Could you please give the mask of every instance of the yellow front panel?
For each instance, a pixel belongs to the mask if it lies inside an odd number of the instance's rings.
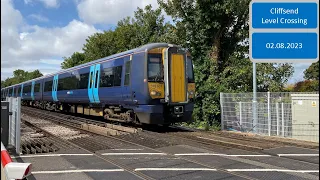
[[[186,101],[186,97],[185,72],[184,60],[183,55],[179,54],[172,54],[171,59],[171,101],[174,102],[184,102]]]
[[[149,93],[152,99],[164,98],[164,83],[162,82],[148,82],[148,85]]]

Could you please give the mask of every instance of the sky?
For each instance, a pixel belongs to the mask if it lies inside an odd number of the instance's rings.
[[[101,32],[115,27],[118,21],[128,16],[132,16],[137,7],[143,8],[150,3],[154,8],[158,8],[157,0],[1,0],[1,81],[12,76],[12,72],[17,69],[22,69],[28,71],[39,69],[44,75],[59,71],[63,57],[67,57],[71,56],[73,52],[81,52],[84,43],[87,37],[97,32]],[[303,71],[310,66],[310,63],[300,64],[294,64],[295,72],[289,83],[296,82],[303,79]]]

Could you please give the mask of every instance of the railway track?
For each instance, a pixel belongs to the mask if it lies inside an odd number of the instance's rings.
[[[69,115],[62,114],[54,112],[50,112],[33,108],[28,108],[27,112],[25,108],[22,112],[26,112],[34,117],[43,118],[59,124],[78,129],[85,132],[90,133],[92,137],[85,139],[81,138],[77,139],[71,141],[71,143],[76,145],[84,149],[89,152],[94,153],[98,150],[112,148],[105,144],[110,143],[110,139],[115,142],[111,144],[118,144],[122,142],[142,147],[143,148],[148,149],[162,153],[166,153],[167,155],[200,165],[210,168],[216,169],[219,171],[223,172],[247,179],[255,179],[236,172],[228,172],[223,169],[218,168],[208,165],[202,163],[187,157],[176,156],[175,154],[169,154],[153,147],[147,143],[145,138],[142,142],[135,141],[139,138],[134,137],[134,138],[128,140],[119,136],[111,136],[107,134],[103,134],[104,136],[108,136],[108,143],[104,144],[105,140],[106,142],[105,137],[95,134],[91,131],[81,128],[80,124],[84,122],[94,124],[98,126],[105,126],[106,123],[98,121],[88,119],[84,119],[76,117]],[[239,143],[232,144],[231,142],[218,144],[219,140],[212,141],[207,139],[202,139],[197,137],[193,137],[190,135],[185,135],[188,133],[182,133],[176,131],[178,130],[173,130],[168,133],[164,132],[162,133],[143,130],[133,134],[138,134],[137,137],[142,133],[145,137],[150,135],[159,139],[169,139],[176,140],[181,142],[182,141],[186,144],[192,144],[196,147],[201,147],[201,148],[210,150],[210,147],[215,147],[220,146],[224,148],[239,148]],[[260,151],[264,148],[251,146],[242,145],[240,149],[253,150]],[[279,160],[284,159],[291,159],[286,157],[279,157],[278,156]],[[128,171],[134,174],[134,170],[129,168]],[[145,177],[143,175],[138,177],[143,177],[148,180],[151,177]],[[126,170],[126,166],[118,165],[122,168]],[[92,148],[99,145],[95,145],[100,143],[100,147]],[[171,127],[172,129],[176,128],[179,129],[179,127]],[[112,160],[108,159],[108,162],[112,162]],[[183,128],[182,132],[187,130]],[[227,137],[222,140],[226,141]],[[78,122],[79,119],[82,122]],[[163,146],[169,146],[168,144]],[[116,165],[116,162],[112,163]],[[264,146],[269,148],[269,146]]]
[[[94,141],[83,141],[84,139],[69,140],[58,137],[50,132],[43,129],[40,125],[36,123],[32,123],[32,120],[23,120],[27,124],[33,127],[38,129],[48,135],[56,137],[60,140],[68,143],[81,149],[93,154],[98,157],[123,169],[144,179],[154,179],[140,172],[135,171],[134,169],[110,159],[103,156],[95,153],[97,149],[92,149],[93,144],[100,143],[102,146],[106,140],[102,136],[95,134],[92,132],[88,132],[92,136],[91,140],[96,140]],[[145,149],[149,149],[160,153],[164,153],[168,156],[171,156],[192,163],[203,166],[207,168],[215,169],[218,171],[230,174],[239,177],[246,179],[254,180],[257,179],[235,172],[230,172],[224,169],[211,166],[186,157],[176,156],[178,155],[168,153],[163,151],[139,144],[135,143],[119,138],[116,136],[108,136],[108,141],[111,139],[118,143],[121,142],[138,146]],[[72,125],[69,120],[61,121],[62,117],[58,117],[53,113],[49,113],[43,114],[40,109],[40,113],[35,111],[31,113],[30,111],[27,113],[35,115],[33,117],[43,118],[47,118],[48,121],[52,121],[56,124],[64,125],[71,128],[75,128],[85,131],[79,127],[79,125]],[[94,123],[101,124],[98,121]],[[108,149],[109,147],[103,147]],[[25,110],[21,111],[24,112]]]
[[[23,113],[29,114],[40,118],[44,118],[51,119],[57,122],[80,129],[87,130],[84,126],[91,125],[101,127],[105,127],[116,128],[116,130],[127,130],[123,133],[121,132],[117,135],[125,134],[129,132],[134,133],[143,130],[143,132],[149,135],[154,136],[159,136],[159,134],[168,138],[173,139],[179,138],[183,140],[183,141],[201,144],[209,147],[216,146],[220,146],[226,148],[234,148],[257,152],[261,153],[262,150],[274,148],[284,146],[293,145],[298,147],[302,147],[314,149],[318,149],[319,145],[315,143],[306,143],[302,142],[296,143],[289,142],[285,140],[281,140],[279,141],[270,139],[269,137],[255,137],[245,136],[237,134],[235,135],[230,133],[224,132],[207,132],[200,130],[176,126],[163,127],[159,126],[135,127],[115,125],[96,120],[61,113],[57,112],[51,112],[34,108],[28,107],[23,107]],[[91,132],[96,133],[93,127]],[[102,134],[103,135],[110,135],[110,133]],[[108,128],[104,130],[110,130]]]

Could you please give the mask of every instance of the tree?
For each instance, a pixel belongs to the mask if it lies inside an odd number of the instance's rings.
[[[294,91],[297,92],[310,92],[319,91],[319,81],[317,80],[305,80],[303,81],[297,82],[294,86]]]
[[[304,78],[308,80],[319,80],[319,60],[318,62],[312,63],[304,72]]]
[[[64,69],[70,68],[81,64],[85,62],[85,55],[82,53],[76,52],[72,54],[71,57],[63,57],[64,61],[61,64],[61,68]]]
[[[176,35],[181,41],[184,46],[189,48],[193,57],[195,66],[196,86],[197,95],[194,116],[197,121],[207,121],[210,125],[214,120],[219,123],[220,115],[220,92],[243,92],[252,91],[252,64],[246,55],[248,54],[248,45],[247,40],[249,33],[249,0],[229,1],[218,0],[214,1],[206,0],[174,0],[168,1],[162,0],[158,0],[161,7],[163,7],[167,14],[172,16],[176,24]],[[292,74],[292,68],[290,64],[259,64],[257,68],[259,85],[258,90],[264,91],[271,90],[281,90],[284,86],[284,84]]]
[[[43,75],[39,70],[35,70],[31,72],[26,71],[19,69],[18,69],[13,72],[13,77],[7,79],[3,81],[1,81],[1,85],[2,87],[6,87],[23,82],[33,79],[43,76]]]
[[[102,33],[96,33],[91,36],[87,38],[83,48],[84,54],[83,52],[84,58],[81,54],[81,58],[71,56],[71,57],[64,58],[64,62],[62,64],[62,68],[67,68],[87,62],[89,62],[101,58],[114,54],[135,48],[148,43],[156,42],[160,42],[177,43],[178,39],[175,35],[175,27],[169,23],[164,22],[164,17],[161,13],[161,9],[160,8],[153,10],[151,5],[147,5],[144,9],[138,8],[135,12],[133,18],[127,17],[119,21],[114,31],[111,30],[105,31]]]

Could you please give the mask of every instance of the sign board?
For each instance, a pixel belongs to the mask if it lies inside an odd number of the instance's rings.
[[[250,52],[249,52],[251,61],[258,63],[283,63],[285,62],[298,63],[305,62],[303,63],[317,62],[319,58],[319,0],[252,0],[250,4]]]

